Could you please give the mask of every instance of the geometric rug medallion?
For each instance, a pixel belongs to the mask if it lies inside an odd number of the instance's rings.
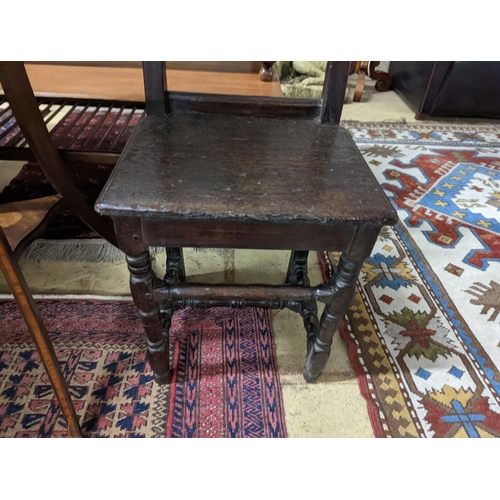
[[[362,268],[357,295],[340,333],[349,344],[351,362],[357,371],[361,390],[367,401],[373,429],[378,437],[500,437],[500,127],[489,126],[362,124],[346,124],[372,170],[397,209],[400,221],[396,227],[384,229],[371,256]]]

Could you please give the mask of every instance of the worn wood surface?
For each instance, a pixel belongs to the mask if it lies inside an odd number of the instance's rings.
[[[159,118],[146,118],[137,126],[96,206],[99,212],[109,215],[125,214],[186,220],[193,218],[211,218],[302,223],[317,221],[327,224],[350,221],[372,221],[381,225],[395,221],[395,212],[347,131],[341,127],[327,126],[311,121],[188,113]]]
[[[324,309],[321,316],[319,330],[308,336],[306,362],[303,374],[306,382],[315,382],[321,374],[330,356],[333,337],[349,307],[355,294],[357,280],[364,261],[370,256],[379,233],[380,229],[367,226],[358,226],[349,246],[345,249],[340,257],[338,265],[331,278],[330,289],[332,296],[329,302]]]
[[[0,270],[4,276],[17,302],[28,329],[31,335],[53,388],[63,414],[68,424],[69,433],[73,437],[82,437],[76,413],[72,403],[67,384],[64,378],[50,339],[19,265],[13,254],[4,232],[0,225]]]
[[[164,116],[168,111],[169,106],[166,94],[166,76],[165,63],[160,61],[144,61],[143,65],[144,83],[146,103],[146,111],[149,116]]]
[[[321,106],[314,102],[285,104],[279,101],[204,96],[200,99],[187,95],[175,100],[167,93],[170,114],[158,118],[154,107],[135,129],[114,171],[96,204],[97,210],[113,218],[120,248],[126,253],[131,275],[131,289],[148,337],[148,354],[151,366],[159,383],[169,382],[171,375],[168,359],[168,332],[173,311],[182,307],[246,306],[290,309],[301,314],[307,335],[307,354],[304,378],[313,383],[320,375],[329,357],[333,335],[353,296],[357,277],[364,260],[370,253],[381,227],[396,223],[397,215],[347,131],[338,126],[350,64],[329,62]],[[285,284],[280,286],[189,284],[182,263],[182,247],[212,247],[293,249]],[[307,272],[308,250],[327,250],[342,251],[339,267],[330,283],[311,288]],[[163,280],[155,276],[150,263],[148,246],[167,246],[167,271]],[[317,316],[317,300],[325,302],[326,306],[320,322]],[[162,89],[162,83],[157,76],[155,87],[147,80],[146,86]]]
[[[309,99],[282,98],[261,96],[240,96],[216,94],[187,93],[169,92],[169,105],[171,113],[198,112],[228,114],[243,116],[280,117],[310,119],[319,118],[321,110],[321,100]]]
[[[347,82],[351,64],[347,61],[336,62],[328,61],[322,95],[322,101],[321,122],[328,123],[339,124],[340,122],[345,96],[345,91],[347,86]]]
[[[355,227],[353,223],[338,221],[333,224],[325,224],[320,221],[309,223],[298,220],[292,220],[280,222],[257,220],[240,221],[236,219],[210,218],[182,220],[178,217],[169,219],[158,217],[151,218],[141,217],[141,222],[139,235],[145,246],[160,246],[181,247],[278,249],[311,250],[322,251],[326,248],[332,251],[340,251],[348,245],[354,233]],[[123,242],[125,253],[131,241]],[[115,217],[115,228],[122,223]]]
[[[197,284],[180,284],[171,286],[155,288],[154,297],[159,302],[166,300],[177,301],[186,301],[183,307],[190,305],[187,301],[192,298],[197,301],[197,308],[202,304],[210,302],[215,305],[221,306],[227,304],[233,307],[245,307],[252,306],[257,307],[280,308],[287,307],[286,303],[290,301],[299,302],[314,299],[329,304],[332,300],[333,293],[330,288],[324,285],[313,287],[285,285],[280,286],[255,284],[250,286],[244,285]]]
[[[160,384],[162,384],[170,382],[172,374],[169,364],[169,354],[168,331],[171,323],[165,326],[158,303],[154,300],[153,295],[154,274],[151,267],[151,262],[149,252],[147,251],[135,256],[127,255],[127,263],[130,274],[130,284],[132,295],[139,311],[141,320],[147,336],[147,348],[148,360],[155,373],[155,380]]]

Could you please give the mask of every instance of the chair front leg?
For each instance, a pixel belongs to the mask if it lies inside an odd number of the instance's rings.
[[[357,280],[363,261],[356,261],[348,258],[343,255],[340,260],[337,271],[334,275],[332,285],[334,292],[333,300],[331,304],[326,306],[321,317],[320,324],[320,328],[318,334],[309,338],[308,345],[306,364],[304,371],[304,377],[307,382],[315,382],[321,374],[330,356],[333,337],[340,325],[342,318],[347,311],[355,293],[355,289]]]
[[[153,294],[153,288],[155,276],[151,266],[151,261],[149,251],[145,251],[136,256],[127,255],[126,259],[130,273],[130,282],[131,292],[135,303],[138,309],[147,338],[147,348],[148,360],[154,373],[155,379],[159,384],[165,384],[170,382],[172,377],[172,372],[169,361],[169,343],[168,332],[170,325],[170,321],[163,321],[159,306],[154,299]]]
[[[364,261],[371,253],[381,227],[357,227],[349,248],[341,255],[337,269],[331,278],[330,284],[333,292],[333,299],[325,308],[321,317],[319,332],[313,336],[309,337],[305,367],[303,374],[307,382],[316,382],[323,371],[330,356],[333,337],[349,307],[355,294],[357,280]]]

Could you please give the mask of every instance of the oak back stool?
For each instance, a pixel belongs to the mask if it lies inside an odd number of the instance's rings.
[[[172,376],[169,360],[169,329],[173,311],[185,307],[243,307],[288,308],[302,315],[307,335],[307,351],[304,376],[309,383],[317,380],[329,358],[333,336],[353,297],[358,274],[365,259],[369,256],[381,228],[396,223],[396,213],[346,130],[339,126],[350,62],[328,62],[322,100],[228,96],[201,94],[179,94],[167,91],[164,62],[144,62],[143,66],[145,83],[147,115],[137,125],[96,204],[97,211],[113,219],[119,246],[127,256],[132,294],[146,332],[148,358],[157,383],[168,383]],[[235,285],[191,284],[186,280],[182,247],[269,249],[292,250],[285,285]],[[307,274],[307,256],[312,251],[342,251],[338,266],[329,283],[311,287]],[[149,246],[166,246],[167,257],[166,275],[160,279],[152,272]],[[319,322],[316,301],[325,303],[325,309]]]

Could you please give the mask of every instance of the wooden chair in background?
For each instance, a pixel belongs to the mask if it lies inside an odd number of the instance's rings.
[[[169,383],[172,375],[169,360],[169,328],[173,311],[185,307],[210,307],[214,306],[288,308],[302,315],[307,335],[307,352],[304,376],[309,383],[317,380],[329,358],[333,336],[354,295],[357,278],[364,261],[370,254],[381,227],[396,224],[396,213],[346,130],[339,126],[350,62],[328,62],[322,100],[175,93],[167,91],[165,65],[161,62],[145,62],[144,69],[147,114],[136,127],[96,205],[97,211],[113,219],[119,245],[127,256],[132,294],[146,332],[148,358],[158,383]],[[235,285],[191,284],[187,281],[183,264],[182,247],[203,247],[292,250],[285,285]],[[337,269],[329,283],[311,287],[307,273],[307,258],[309,250],[342,252]],[[151,268],[149,246],[164,246],[167,250],[166,274],[163,279],[157,278]],[[317,316],[317,299],[326,305],[320,321]]]
[[[375,89],[379,92],[385,92],[390,88],[392,81],[391,76],[386,72],[375,69],[380,63],[380,61],[356,61],[351,63],[350,74],[357,74],[357,79],[353,99],[354,102],[360,102],[363,94],[367,74],[371,79],[376,80]]]

